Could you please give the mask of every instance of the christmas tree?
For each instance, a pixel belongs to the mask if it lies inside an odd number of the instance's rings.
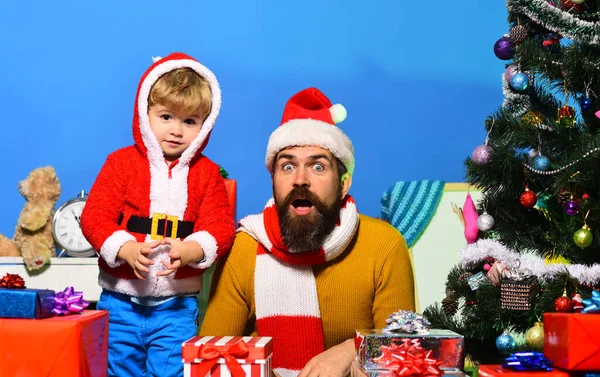
[[[596,0],[507,0],[508,33],[494,43],[494,52],[498,58],[506,61],[506,69],[502,74],[504,101],[499,109],[485,120],[486,139],[465,162],[467,184],[482,192],[482,198],[474,207],[469,195],[463,209],[466,236],[469,243],[461,250],[459,264],[450,271],[447,281],[446,298],[425,310],[424,314],[434,328],[447,328],[465,336],[466,353],[476,362],[497,363],[512,351],[523,349],[541,350],[543,340],[539,325],[544,312],[582,310],[580,298],[589,299],[592,290],[600,288],[600,136],[600,11]]]

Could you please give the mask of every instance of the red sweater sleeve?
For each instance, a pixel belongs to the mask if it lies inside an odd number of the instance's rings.
[[[204,251],[205,259],[198,263],[192,263],[191,266],[197,268],[208,268],[219,257],[229,252],[232,246],[235,235],[235,225],[230,204],[228,198],[224,180],[221,176],[219,166],[211,162],[209,163],[204,178],[207,182],[205,193],[199,200],[197,211],[198,214],[194,226],[194,233],[186,238],[186,241],[193,240],[199,243]],[[194,210],[194,208],[188,208],[188,210]]]
[[[115,259],[120,248],[127,241],[135,241],[135,237],[124,230],[119,226],[118,221],[123,209],[124,202],[126,178],[123,169],[119,169],[118,157],[111,153],[108,157],[91,189],[81,216],[81,227],[84,235],[90,243],[100,254],[110,267],[116,267],[125,261]]]

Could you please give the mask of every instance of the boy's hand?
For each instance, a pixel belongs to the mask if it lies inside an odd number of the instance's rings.
[[[157,276],[165,276],[170,274],[178,268],[186,265],[191,262],[196,262],[201,260],[204,258],[204,254],[203,250],[197,242],[191,241],[184,242],[178,239],[165,238],[161,240],[161,244],[167,244],[171,246],[169,254],[170,259],[170,263],[167,263],[163,260],[162,262],[166,269],[157,273]]]
[[[133,269],[135,274],[138,279],[145,280],[145,277],[141,275],[141,272],[147,273],[149,270],[148,266],[153,264],[154,262],[146,257],[153,251],[153,249],[160,245],[160,241],[156,240],[148,243],[130,241],[125,243],[120,249],[117,255],[117,257],[126,261]]]

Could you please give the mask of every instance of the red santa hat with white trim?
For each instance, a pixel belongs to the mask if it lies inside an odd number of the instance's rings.
[[[275,156],[283,149],[296,146],[314,146],[323,148],[328,150],[343,163],[348,172],[352,175],[355,167],[353,144],[350,139],[337,125],[347,117],[346,109],[340,104],[332,105],[331,101],[317,88],[307,88],[295,94],[286,104],[280,126],[272,133],[269,139],[266,155],[266,166],[272,173]]]

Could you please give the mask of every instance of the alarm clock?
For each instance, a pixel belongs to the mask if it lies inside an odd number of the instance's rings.
[[[78,196],[62,204],[56,211],[53,218],[53,225],[52,230],[54,239],[58,248],[61,250],[58,256],[63,256],[65,253],[72,257],[87,257],[97,255],[97,253],[83,235],[80,224],[80,219],[87,197],[86,193],[82,190]]]

